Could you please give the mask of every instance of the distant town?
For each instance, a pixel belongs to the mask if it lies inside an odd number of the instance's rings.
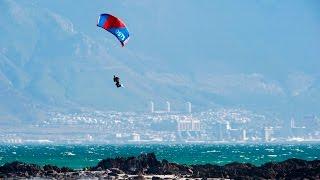
[[[283,143],[306,142],[320,142],[320,119],[315,115],[306,115],[299,119],[292,118],[286,121],[282,121],[275,117],[257,114],[247,110],[219,108],[201,112],[192,112],[192,102],[187,102],[184,111],[179,112],[171,111],[171,106],[170,102],[166,102],[166,106],[160,110],[156,109],[154,102],[150,102],[150,108],[148,111],[139,113],[135,112],[95,111],[82,111],[70,113],[53,112],[49,112],[48,119],[36,122],[21,129],[6,131],[0,131],[0,143],[7,144],[24,144],[28,143],[43,144],[122,144],[165,143],[171,144],[176,143]]]

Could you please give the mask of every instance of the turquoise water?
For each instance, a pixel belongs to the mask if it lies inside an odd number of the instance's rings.
[[[97,164],[97,162],[104,158],[122,156],[134,156],[148,152],[155,152],[159,160],[166,159],[172,162],[187,164],[202,164],[209,163],[221,165],[235,161],[242,162],[248,162],[257,165],[267,162],[274,161],[280,161],[292,158],[297,158],[309,160],[320,159],[320,144],[286,145],[259,145],[255,144],[249,145],[202,145],[197,145],[0,145],[0,164],[2,164],[16,160],[42,165],[47,164],[53,164],[59,166],[66,166],[78,169],[89,166],[93,166]]]

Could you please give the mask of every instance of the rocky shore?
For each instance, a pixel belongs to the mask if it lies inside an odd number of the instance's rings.
[[[297,159],[290,159],[282,162],[274,163],[267,163],[260,166],[255,166],[248,163],[232,163],[221,166],[209,164],[203,165],[183,165],[169,162],[166,160],[158,161],[154,153],[149,153],[147,154],[142,154],[136,157],[130,157],[126,158],[120,157],[112,159],[112,158],[105,159],[99,162],[96,166],[85,168],[82,170],[76,170],[66,167],[59,168],[59,167],[52,165],[46,165],[42,167],[38,165],[18,162],[7,163],[0,167],[0,178],[15,178],[50,179],[188,179],[201,179],[212,178],[235,179],[320,179],[320,160],[309,161]]]

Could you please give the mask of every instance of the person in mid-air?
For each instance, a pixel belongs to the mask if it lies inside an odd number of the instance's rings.
[[[121,87],[122,85],[120,83],[120,78],[115,76],[114,74],[113,81],[117,84],[115,84],[117,88]]]

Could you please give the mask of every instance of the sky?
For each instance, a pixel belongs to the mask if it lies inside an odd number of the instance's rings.
[[[70,1],[35,1],[41,5],[62,14],[71,19],[75,26],[85,32],[103,37],[103,33],[97,33],[96,27],[91,25],[96,19],[97,14],[106,12],[115,14],[126,22],[132,35],[127,48],[135,52],[171,63],[179,70],[179,63],[197,62],[201,64],[209,64],[213,66],[213,70],[229,73],[237,72],[246,73],[262,73],[271,76],[283,76],[292,71],[305,71],[309,73],[317,73],[316,65],[320,65],[318,61],[320,55],[319,46],[320,15],[319,11],[320,5],[319,1],[272,1],[212,1],[208,0],[198,1],[145,1],[134,2],[130,1],[78,1],[76,6]]]

